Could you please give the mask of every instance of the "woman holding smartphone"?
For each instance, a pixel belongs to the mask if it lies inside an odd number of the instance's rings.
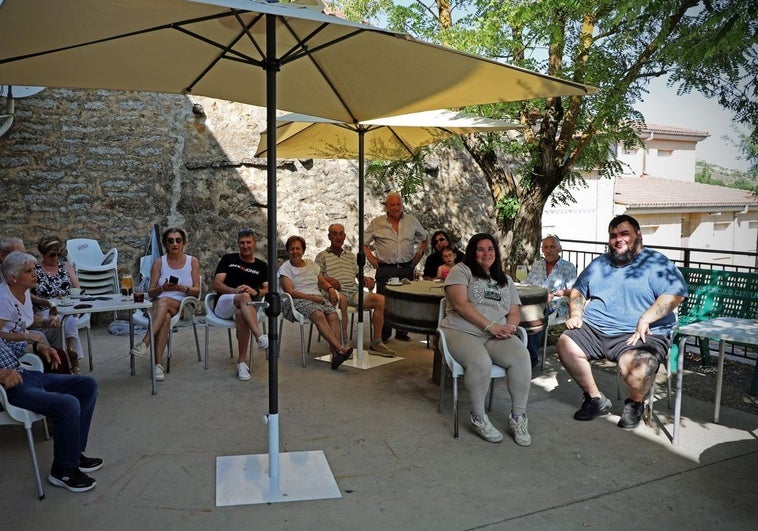
[[[163,355],[168,340],[171,318],[177,314],[182,300],[188,296],[198,296],[200,292],[200,282],[199,261],[194,257],[183,253],[187,240],[187,235],[183,229],[173,227],[163,232],[162,242],[167,252],[153,263],[147,296],[153,300],[152,313],[152,320],[155,339],[155,372],[157,381],[164,381],[165,375],[162,365]],[[149,356],[150,332],[131,350],[135,356],[145,357]]]

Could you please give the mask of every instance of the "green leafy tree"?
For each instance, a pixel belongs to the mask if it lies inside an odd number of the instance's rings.
[[[620,143],[628,147],[639,143],[632,124],[644,118],[632,107],[646,92],[650,78],[668,75],[686,91],[706,88],[742,122],[756,125],[756,61],[756,3],[737,0],[469,0],[408,0],[400,3],[387,0],[334,0],[331,4],[349,17],[412,33],[420,38],[601,88],[599,94],[588,97],[559,97],[467,109],[491,116],[515,117],[528,126],[522,139],[512,142],[497,134],[463,136],[462,144],[483,171],[497,209],[503,244],[511,266],[532,261],[538,251],[543,207],[551,196],[559,203],[573,200],[566,186],[582,181],[576,170],[593,169],[608,177],[622,170],[611,149]],[[726,55],[721,47],[726,40]],[[730,82],[739,84],[730,90]],[[716,85],[708,82],[718,77]]]

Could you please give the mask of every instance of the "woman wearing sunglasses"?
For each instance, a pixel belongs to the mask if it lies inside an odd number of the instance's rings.
[[[35,266],[37,278],[37,284],[32,293],[38,297],[45,299],[61,298],[71,296],[71,288],[79,288],[78,279],[71,263],[63,260],[65,247],[61,238],[57,234],[40,238],[37,247],[42,259]],[[63,330],[66,351],[68,355],[72,373],[77,375],[80,371],[79,362],[84,356],[83,350],[78,331],[78,319],[73,315],[63,320]],[[44,318],[49,318],[49,306],[34,305],[34,312]]]
[[[182,299],[188,296],[200,296],[200,272],[198,259],[184,253],[187,237],[186,232],[180,228],[172,227],[162,233],[162,240],[166,253],[154,262],[152,266],[147,296],[153,301],[152,311],[152,322],[155,338],[155,373],[157,381],[164,381],[165,375],[162,365],[164,351],[167,344],[171,319],[178,312]],[[132,354],[141,357],[149,357],[150,332],[132,350]]]

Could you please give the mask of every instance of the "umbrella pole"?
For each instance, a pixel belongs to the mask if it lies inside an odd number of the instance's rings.
[[[276,152],[276,134],[268,136],[267,181],[267,202],[268,274],[269,291],[266,297],[268,304],[266,311],[268,317],[269,345],[269,413],[267,419],[269,426],[269,475],[273,478],[279,478],[279,429],[278,406],[278,358],[280,342],[278,326],[278,316],[280,312],[280,302],[276,276],[277,250],[277,197]],[[267,57],[266,72],[266,91],[267,105],[266,118],[268,130],[275,131],[276,123],[276,78],[278,66],[275,61],[276,57],[276,16],[266,14],[266,53]]]
[[[364,163],[364,152],[365,132],[363,128],[358,128],[358,143],[359,149],[358,166],[358,232],[359,230],[357,261],[358,267],[358,331],[357,354],[358,361],[362,363],[364,356],[363,347],[364,343],[363,338],[363,334],[364,328],[363,324],[364,282],[364,269],[366,258],[364,251],[364,174],[365,170]]]

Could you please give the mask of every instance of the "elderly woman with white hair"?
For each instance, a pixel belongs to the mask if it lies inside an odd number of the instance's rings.
[[[34,313],[32,303],[31,289],[37,285],[36,258],[29,254],[15,251],[7,255],[2,265],[2,271],[6,281],[0,285],[0,331],[13,334],[5,339],[13,341],[20,341],[41,342],[47,344],[59,344],[61,340],[61,322],[59,316],[43,316]]]

